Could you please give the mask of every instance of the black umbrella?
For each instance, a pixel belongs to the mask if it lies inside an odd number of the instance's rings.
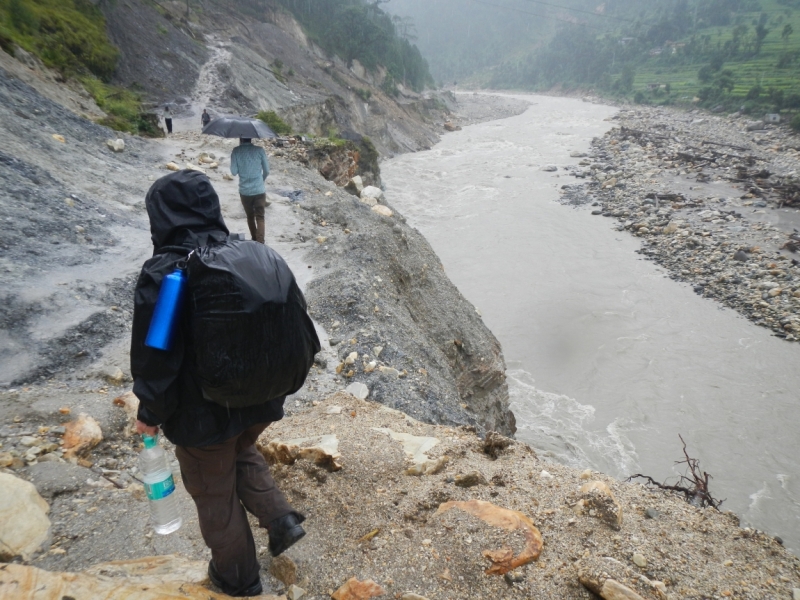
[[[243,117],[220,117],[210,122],[201,132],[205,134],[215,135],[227,138],[275,138],[278,136],[261,120]]]

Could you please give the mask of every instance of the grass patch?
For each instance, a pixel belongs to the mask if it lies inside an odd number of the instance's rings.
[[[135,92],[106,84],[94,77],[86,76],[80,79],[85,88],[92,96],[97,104],[108,116],[97,122],[102,125],[106,126],[118,131],[122,131],[147,137],[163,137],[164,133],[158,126],[158,118],[154,115],[150,115],[143,113],[141,105],[141,97]]]
[[[292,133],[291,127],[277,115],[276,111],[260,111],[256,116],[270,127],[277,135],[288,135]]]
[[[99,9],[90,0],[0,0],[0,36],[2,47],[8,51],[16,44],[39,57],[46,66],[56,69],[64,78],[90,73],[108,82],[113,73],[120,53],[110,42],[106,34],[105,20]]]

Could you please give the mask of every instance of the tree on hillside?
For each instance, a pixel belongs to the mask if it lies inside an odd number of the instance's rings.
[[[791,24],[787,23],[784,27],[782,31],[781,36],[785,44],[789,43],[788,42],[789,37],[793,34],[793,28]]]

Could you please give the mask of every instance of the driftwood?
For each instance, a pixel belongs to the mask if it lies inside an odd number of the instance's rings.
[[[640,474],[632,475],[628,481],[638,478],[646,479],[648,484],[658,488],[683,494],[687,502],[695,506],[719,508],[724,501],[715,499],[709,491],[709,481],[712,477],[706,471],[700,471],[699,460],[689,457],[686,448],[686,444],[681,435],[678,435],[683,445],[684,460],[676,461],[676,465],[685,464],[688,468],[688,475],[681,475],[676,485],[669,485],[657,482],[649,476]]]
[[[651,132],[632,129],[624,127],[621,127],[620,131],[622,135],[626,135],[636,137],[652,137],[652,138],[669,140],[673,137],[664,135]]]
[[[730,144],[721,143],[717,142],[713,142],[708,140],[705,140],[700,143],[703,145],[711,145],[723,147],[726,147],[745,152],[750,150],[747,148]]]

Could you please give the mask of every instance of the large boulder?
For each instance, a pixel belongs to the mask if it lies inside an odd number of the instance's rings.
[[[0,473],[0,561],[9,561],[17,557],[27,560],[36,552],[49,537],[50,521],[48,517],[49,505],[39,494],[33,484],[9,474]]]

